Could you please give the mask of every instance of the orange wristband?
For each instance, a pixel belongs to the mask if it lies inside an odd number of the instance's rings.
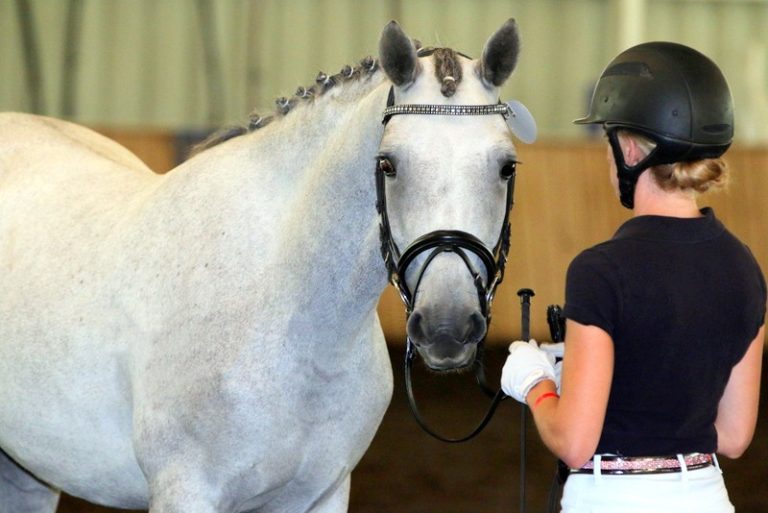
[[[531,408],[532,410],[534,409],[544,400],[551,397],[559,397],[558,393],[552,392],[546,392],[538,397]]]

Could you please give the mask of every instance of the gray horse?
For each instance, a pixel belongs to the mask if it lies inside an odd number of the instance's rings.
[[[501,115],[394,115],[385,127],[381,117],[386,105],[498,106],[498,88],[514,69],[518,51],[517,27],[510,19],[490,38],[477,62],[444,48],[423,57],[395,22],[383,29],[379,60],[369,59],[334,76],[321,76],[316,87],[284,101],[271,123],[254,118],[249,128],[231,133],[164,176],[154,174],[125,148],[82,127],[53,119],[22,114],[0,115],[0,513],[49,513],[55,510],[60,490],[98,504],[163,513],[286,512],[339,513],[347,510],[351,472],[373,438],[391,397],[392,373],[375,307],[389,276],[381,257],[381,226],[373,168],[384,169],[389,229],[393,242],[403,248],[426,233],[444,230],[470,234],[484,246],[494,247],[506,221],[508,171],[516,159],[509,126]],[[429,366],[444,369],[469,365],[488,325],[477,282],[494,280],[479,253],[468,250],[416,255],[400,278],[414,293],[409,331]]]

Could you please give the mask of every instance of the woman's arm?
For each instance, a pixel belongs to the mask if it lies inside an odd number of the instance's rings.
[[[594,454],[601,435],[612,379],[614,362],[613,341],[605,331],[595,326],[583,325],[571,320],[567,320],[565,352],[560,397],[546,397],[537,406],[536,401],[543,394],[555,391],[555,384],[549,380],[541,382],[531,389],[525,401],[532,407],[533,417],[544,444],[557,456],[572,468],[579,468]]]
[[[766,327],[762,326],[741,361],[733,368],[722,398],[719,403],[717,417],[715,423],[718,439],[717,452],[729,458],[737,458],[741,456],[752,440],[757,422],[760,386],[760,379],[765,331]]]

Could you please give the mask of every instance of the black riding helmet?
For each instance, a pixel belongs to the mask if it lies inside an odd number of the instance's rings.
[[[638,45],[622,52],[604,70],[595,87],[587,116],[573,122],[577,124],[603,124],[617,164],[621,203],[628,208],[633,208],[635,183],[644,170],[655,165],[719,157],[729,148],[733,137],[733,106],[728,84],[716,64],[700,52],[681,44],[666,42],[651,42]],[[625,164],[616,131],[623,128],[642,134],[655,142],[657,146],[642,162],[630,167]]]

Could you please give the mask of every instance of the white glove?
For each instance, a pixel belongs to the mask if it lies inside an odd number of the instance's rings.
[[[546,343],[542,342],[539,346],[540,349],[546,353],[553,356],[557,361],[554,365],[555,373],[555,380],[557,388],[557,393],[560,394],[561,390],[562,363],[562,359],[564,356],[565,346],[564,342],[554,343]]]
[[[565,347],[565,343],[563,342],[553,343],[543,342],[538,346],[544,352],[553,356],[557,359],[561,359],[564,357]]]
[[[536,341],[532,339],[528,342],[520,341],[513,342],[509,347],[509,355],[502,369],[501,382],[501,387],[504,393],[520,402],[525,404],[527,395],[534,386],[543,380],[550,380],[557,383],[554,365],[555,357],[539,349]]]

